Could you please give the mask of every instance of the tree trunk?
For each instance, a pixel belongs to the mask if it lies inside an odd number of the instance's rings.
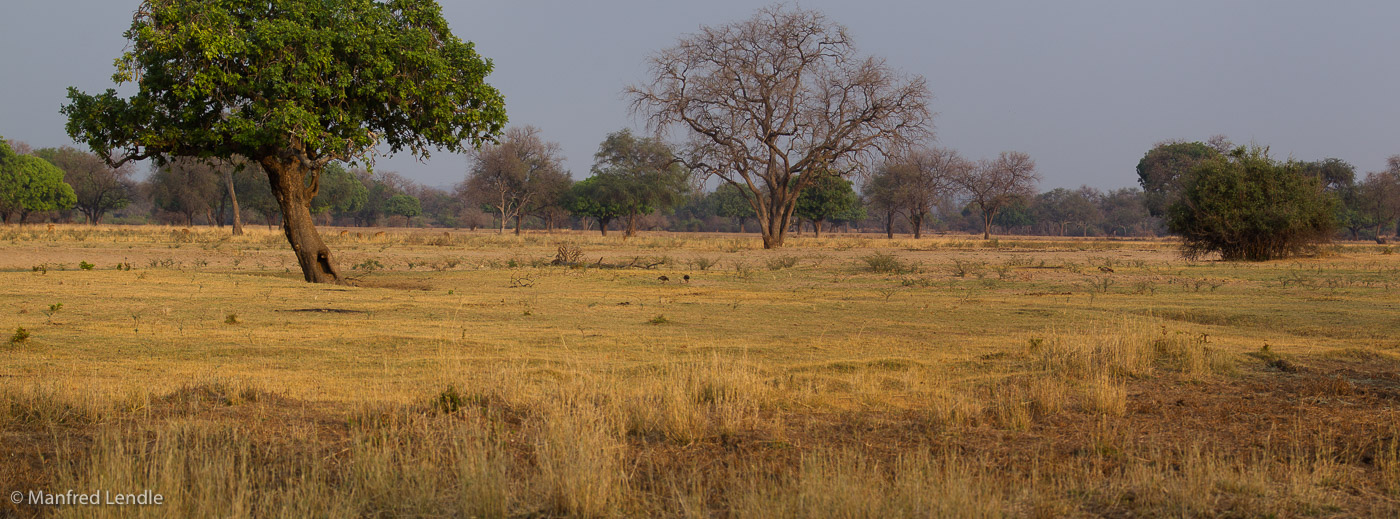
[[[284,163],[278,161],[277,157],[266,157],[260,161],[267,172],[273,193],[281,208],[283,228],[297,258],[307,282],[340,284],[343,280],[331,259],[330,252],[317,231],[308,208],[319,187],[318,178],[309,187],[305,185],[306,168],[294,159]],[[318,177],[320,172],[314,172]]]
[[[611,219],[609,218],[598,218],[601,234],[603,237],[607,236],[607,228],[609,223]]]
[[[515,217],[515,222],[514,233],[517,237],[521,234],[521,229],[523,214],[517,213]]]
[[[500,218],[500,227],[498,231],[498,235],[503,235],[508,224],[509,219],[506,213],[504,208],[502,208]]]
[[[916,240],[921,238],[921,233],[922,221],[923,217],[921,215],[911,218],[911,222],[914,232],[914,237]]]
[[[823,220],[819,219],[811,220],[814,230],[814,237],[819,239],[821,231]]]
[[[629,213],[627,220],[626,230],[624,237],[634,237],[636,230],[636,213]]]
[[[224,177],[231,202],[231,206],[233,217],[232,235],[244,235],[239,204],[236,195],[232,173],[232,171],[225,167]]]
[[[892,209],[886,211],[886,224],[885,228],[887,236],[887,239],[893,239],[894,235],[893,228],[894,212]]]
[[[990,240],[990,230],[992,225],[992,221],[994,214],[990,212],[985,211],[983,212],[984,222],[984,240]]]

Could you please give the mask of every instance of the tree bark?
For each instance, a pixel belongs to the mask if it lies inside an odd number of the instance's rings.
[[[224,179],[226,183],[230,199],[233,218],[232,235],[243,235],[244,233],[241,217],[240,207],[237,199],[233,180],[232,171],[225,167],[224,175]]]
[[[331,258],[330,252],[315,227],[309,208],[310,204],[318,189],[318,178],[314,177],[311,187],[305,184],[307,169],[298,161],[292,158],[287,162],[280,162],[277,157],[265,157],[261,161],[268,175],[273,193],[281,208],[283,229],[297,257],[307,282],[339,284],[343,281]]]
[[[990,212],[985,211],[983,212],[984,222],[984,240],[990,240],[990,231],[992,224],[992,219],[994,218],[994,214]]]
[[[521,228],[523,215],[518,212],[515,216],[515,222],[514,233],[517,237],[521,234]]]
[[[607,236],[607,227],[611,219],[609,218],[598,218],[601,234],[603,237]]]
[[[626,237],[634,237],[636,230],[636,213],[631,213],[628,215],[625,236]]]
[[[914,237],[916,240],[921,238],[921,231],[923,216],[918,216],[911,218],[911,222],[914,232]]]
[[[824,220],[819,219],[812,220],[814,231],[814,238],[820,239],[821,228]]]
[[[886,219],[886,224],[885,228],[887,236],[887,239],[894,239],[893,225],[894,217],[894,212],[891,208],[891,210],[887,210]]]

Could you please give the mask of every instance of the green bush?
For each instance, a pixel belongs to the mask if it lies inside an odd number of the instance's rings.
[[[1254,147],[1248,149],[1241,147],[1228,154],[1209,158],[1190,170],[1184,180],[1181,196],[1168,209],[1168,229],[1183,238],[1183,254],[1190,259],[1218,252],[1222,259],[1261,261],[1286,257],[1303,252],[1329,240],[1336,228],[1335,197],[1324,190],[1321,180],[1315,176],[1304,174],[1302,164],[1292,161],[1281,163],[1269,158],[1266,148]]]

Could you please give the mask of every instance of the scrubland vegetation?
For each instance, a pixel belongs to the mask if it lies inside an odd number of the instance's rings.
[[[215,230],[148,227],[30,226],[0,228],[0,328],[0,468],[5,489],[155,491],[167,497],[164,506],[137,508],[2,506],[0,515],[212,517],[327,516],[403,517],[616,516],[734,517],[1391,516],[1400,512],[1400,257],[1395,246],[1351,244],[1328,247],[1317,257],[1249,264],[1181,260],[1176,242],[1017,238],[879,239],[846,235],[794,238],[782,250],[763,250],[757,237],[687,234],[607,238],[581,233],[503,235],[436,231],[324,229],[353,286],[306,284],[282,235],[257,228],[237,237]]]

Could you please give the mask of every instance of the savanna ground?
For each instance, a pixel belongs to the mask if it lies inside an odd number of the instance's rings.
[[[0,329],[0,392],[0,490],[158,492],[167,500],[157,508],[0,506],[0,516],[327,517],[668,516],[776,517],[1079,516],[1396,516],[1400,505],[1400,248],[1355,244],[1327,247],[1319,257],[1264,263],[1186,262],[1167,241],[936,237],[919,240],[848,236],[794,238],[783,250],[762,250],[754,236],[666,234],[624,238],[562,233],[518,237],[456,231],[323,229],[341,267],[358,286],[306,285],[280,232],[254,228],[243,238],[206,228],[30,226],[0,228]],[[562,242],[581,251],[574,265],[552,265]]]

